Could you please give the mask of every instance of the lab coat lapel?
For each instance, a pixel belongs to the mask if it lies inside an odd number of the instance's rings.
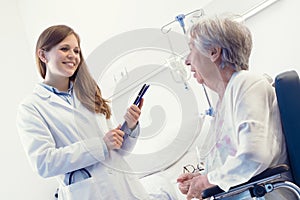
[[[40,85],[37,85],[37,88],[36,86],[35,91],[41,98],[48,99],[48,101],[52,104],[57,104],[66,108],[69,109],[73,110],[73,106],[68,103],[61,98],[57,95],[51,92],[45,88]]]

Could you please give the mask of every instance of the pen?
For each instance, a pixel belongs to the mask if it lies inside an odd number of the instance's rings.
[[[139,92],[133,104],[138,105],[140,101],[141,97],[144,93],[143,91],[144,91],[147,86],[145,83]]]
[[[144,84],[138,94],[133,104],[138,106],[143,96],[149,87],[151,85]],[[122,125],[120,129],[120,130],[124,130],[125,129],[126,121],[122,124]]]
[[[137,101],[133,103],[136,105],[139,105],[140,102],[145,93],[149,87],[151,85],[145,85],[147,84],[143,85],[146,86],[142,88],[141,93],[139,96],[138,94]]]

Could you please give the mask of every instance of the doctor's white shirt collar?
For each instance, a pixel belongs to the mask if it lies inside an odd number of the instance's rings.
[[[73,88],[73,84],[74,83],[70,82],[68,91],[67,92],[63,91],[60,91],[56,88],[46,84],[42,82],[41,81],[40,85],[51,92],[57,95],[65,101],[71,105],[75,106],[74,105]]]

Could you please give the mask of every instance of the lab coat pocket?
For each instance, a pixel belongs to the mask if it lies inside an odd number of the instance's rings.
[[[97,192],[97,187],[95,181],[93,177],[89,177],[91,178],[88,178],[79,182],[77,182],[67,186],[65,186],[59,189],[59,195],[58,193],[59,200],[94,200],[101,199],[101,198],[98,191]]]

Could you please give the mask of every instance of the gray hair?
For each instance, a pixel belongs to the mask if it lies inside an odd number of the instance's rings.
[[[244,70],[248,70],[249,66],[249,58],[251,53],[252,47],[252,37],[250,32],[248,28],[242,23],[237,21],[237,17],[220,17],[208,18],[204,16],[203,18],[191,27],[189,31],[189,35],[193,41],[196,47],[199,51],[205,55],[208,55],[209,51],[215,48],[221,48],[221,62],[220,67],[223,68],[226,66],[231,66],[237,71]]]

